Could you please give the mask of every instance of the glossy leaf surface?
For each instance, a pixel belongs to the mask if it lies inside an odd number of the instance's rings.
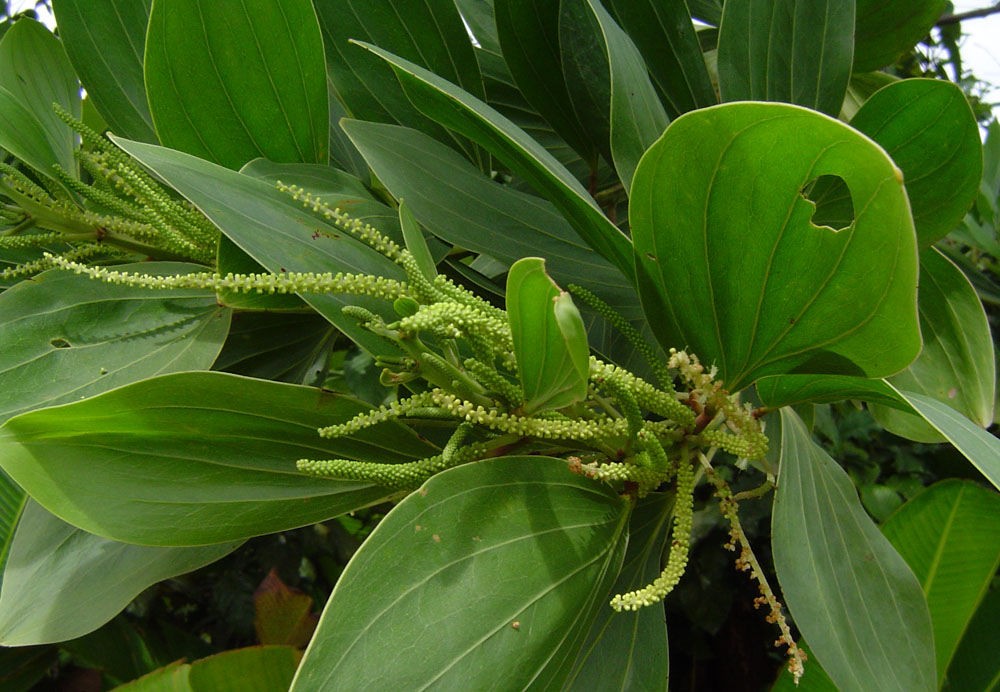
[[[825,671],[840,688],[875,690],[935,690],[937,686],[931,618],[921,586],[911,570],[864,511],[848,475],[812,439],[796,413],[782,409],[781,465],[771,525],[775,568],[791,616]]]
[[[152,0],[54,0],[52,4],[60,34],[68,56],[91,100],[112,131],[121,136],[153,143],[157,140],[147,102],[143,72],[143,60],[146,32]]]
[[[855,35],[854,72],[867,72],[881,68],[892,63],[903,53],[928,34],[948,6],[945,0],[857,0]]]
[[[21,646],[70,640],[95,630],[113,617],[143,590],[155,583],[202,567],[233,551],[240,544],[230,543],[199,547],[171,548],[133,545],[114,541],[88,533],[62,521],[34,502],[28,502],[16,533],[0,591],[0,642],[5,646]]]
[[[938,483],[905,504],[884,523],[883,532],[907,562],[922,585],[927,598],[933,624],[939,684],[943,681],[954,653],[1000,563],[1000,495],[973,482],[950,479]]]
[[[691,112],[674,121],[641,161],[633,183],[630,216],[644,310],[663,347],[688,347],[705,362],[716,364],[727,387],[735,392],[762,375],[796,372],[877,376],[895,373],[911,362],[921,348],[916,309],[917,258],[915,236],[899,171],[876,145],[841,123],[812,111],[784,104],[736,103]],[[816,226],[811,220],[815,206],[800,191],[824,174],[842,177],[851,190],[857,215],[853,225],[839,230]]]
[[[525,398],[524,408],[527,413],[558,409],[580,402],[586,397],[589,371],[589,350],[583,321],[569,294],[560,289],[546,273],[544,260],[537,258],[525,258],[512,265],[507,280],[506,305],[521,382]]]
[[[560,687],[596,612],[605,607],[624,554],[627,519],[627,505],[610,489],[569,472],[564,461],[543,457],[503,457],[461,466],[436,475],[389,513],[355,555],[336,585],[292,689],[414,689],[434,685],[467,689]],[[427,641],[429,646],[412,646],[415,641]]]
[[[352,399],[314,389],[210,372],[194,372],[163,376],[130,385],[78,403],[35,411],[10,420],[0,432],[0,464],[37,501],[60,518],[93,533],[122,541],[151,545],[184,546],[230,541],[313,523],[378,502],[392,493],[367,483],[321,480],[298,473],[295,466],[296,459],[353,458],[384,462],[409,460],[433,454],[433,449],[402,428],[392,425],[367,431],[357,437],[323,440],[316,428],[345,421],[369,407]]]
[[[217,0],[208,4],[193,0],[153,0],[145,49],[145,81],[149,107],[161,143],[236,170],[258,155],[276,161],[327,162],[329,146],[329,114],[323,41],[315,12],[310,0],[292,0],[276,3],[265,0]]]
[[[840,112],[851,74],[853,54],[854,0],[818,0],[802,3],[791,0],[745,0],[724,5],[718,45],[718,66],[719,86],[723,101],[777,101],[801,105],[835,116]]]

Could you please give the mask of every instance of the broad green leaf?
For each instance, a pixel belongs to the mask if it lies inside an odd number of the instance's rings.
[[[948,671],[943,689],[949,692],[963,692],[967,690],[987,690],[994,692],[1000,687],[1000,657],[996,656],[994,647],[985,645],[996,640],[996,626],[1000,619],[1000,587],[994,587],[984,598],[969,625]]]
[[[51,141],[48,134],[40,122],[17,97],[0,85],[0,148],[28,165],[36,171],[54,181],[54,166],[66,166],[67,162],[59,143]],[[66,170],[75,170],[75,166]]]
[[[973,482],[950,479],[938,483],[905,504],[883,524],[883,532],[909,565],[922,585],[927,599],[933,623],[939,686],[943,681],[950,662],[969,623],[1000,566],[1000,495]]]
[[[805,108],[782,104],[734,103],[691,112],[674,121],[642,159],[633,182],[630,216],[644,310],[663,347],[688,347],[706,363],[716,365],[728,389],[737,391],[763,375],[794,373],[886,376],[910,364],[921,348],[916,305],[917,265],[916,240],[900,172],[877,145],[842,123]],[[856,216],[853,225],[839,230],[816,226],[811,220],[815,206],[800,192],[819,177],[842,177],[851,189]]]
[[[599,149],[573,104],[573,98],[563,68],[562,50],[560,44],[560,13],[562,3],[548,0],[494,0],[494,13],[498,36],[504,60],[515,85],[527,101],[588,164],[592,171],[595,167]]]
[[[718,102],[688,9],[688,4],[680,2],[657,2],[653,0],[610,0],[606,5],[617,21],[625,30],[641,54],[670,117],[676,117],[687,111],[714,105]]]
[[[835,116],[840,112],[851,76],[855,9],[854,0],[814,0],[805,3],[792,0],[743,0],[725,4],[720,29],[718,48],[719,87],[723,101],[780,101],[804,106]]]
[[[975,291],[961,270],[934,248],[928,248],[921,253],[919,299],[920,324],[924,345],[919,357],[904,371],[889,378],[889,382],[898,389],[927,395],[950,406],[981,426],[988,427],[992,424],[996,391],[996,371],[993,344],[986,315]],[[872,409],[878,421],[890,431],[907,438],[927,442],[942,441],[940,434],[918,416],[877,406]]]
[[[564,461],[543,457],[503,457],[461,466],[436,475],[387,514],[352,559],[336,586],[291,689],[422,689],[427,686],[462,689],[560,688],[596,613],[605,608],[626,548],[627,504],[608,488],[570,473]]]
[[[5,346],[0,351],[0,388],[5,393],[0,406],[0,422],[31,409],[74,401],[155,375],[189,369],[208,369],[219,353],[229,328],[230,312],[217,306],[213,292],[193,289],[165,291],[128,287],[95,280],[59,270],[50,270],[0,293],[0,328],[3,332]],[[139,271],[151,274],[179,274],[202,268],[193,265],[172,263],[146,263],[116,267],[123,271]]]
[[[222,350],[212,369],[263,379],[313,386],[321,386],[328,356],[338,333],[324,318],[314,313],[238,313],[234,314],[230,331]]]
[[[470,142],[449,132],[431,116],[420,112],[403,92],[391,69],[382,61],[356,45],[351,45],[351,40],[369,42],[423,67],[479,99],[485,98],[483,82],[470,38],[454,2],[414,2],[410,0],[326,0],[315,4],[324,33],[329,75],[337,95],[351,117],[369,121],[399,124],[419,130],[455,148],[485,171],[490,171],[489,158]]]
[[[976,197],[982,172],[982,150],[978,125],[962,90],[953,83],[936,79],[906,79],[889,84],[867,100],[851,121],[851,125],[882,146],[902,171],[920,246],[927,247],[946,235],[958,225]]]
[[[175,662],[154,671],[134,681],[114,688],[116,692],[273,692],[287,689],[293,677],[300,658],[299,650],[288,646],[255,646],[231,650],[190,663]]]
[[[921,416],[936,429],[984,475],[996,488],[1000,490],[1000,440],[996,437],[974,423],[950,406],[923,394],[896,389],[897,393]]]
[[[0,41],[0,85],[28,110],[44,131],[46,140],[56,156],[56,161],[67,173],[74,174],[77,168],[73,153],[76,134],[58,117],[53,107],[54,102],[77,118],[81,112],[81,101],[79,83],[60,41],[43,24],[28,18],[22,18],[16,22]],[[38,171],[51,178],[52,172],[48,167]]]
[[[794,412],[782,408],[781,464],[771,526],[775,568],[788,609],[815,657],[840,689],[931,691],[937,688],[931,618],[921,587],[910,568],[864,512],[852,482],[842,468],[812,441],[803,423]]]
[[[592,690],[645,690],[667,690],[669,661],[666,629],[662,610],[654,606],[634,612],[617,613],[609,609],[602,609],[593,624],[565,688],[585,692]],[[661,571],[661,561],[669,532],[668,527],[673,508],[673,497],[660,494],[651,494],[639,502],[632,514],[629,525],[629,541],[622,569],[612,589],[612,593],[623,593],[644,587],[658,577]]]
[[[392,492],[367,483],[323,480],[301,474],[295,468],[296,459],[350,458],[385,462],[404,461],[433,454],[433,449],[401,426],[383,426],[350,438],[326,440],[317,435],[317,428],[342,422],[369,408],[356,400],[314,389],[212,372],[192,372],[158,377],[120,388],[78,403],[34,411],[9,420],[0,431],[0,466],[44,507],[69,523],[101,536],[144,545],[189,546],[236,540],[305,525],[373,504],[389,496]]]
[[[625,190],[629,190],[635,169],[643,153],[663,132],[669,121],[652,84],[643,58],[630,38],[596,0],[580,1],[581,11],[592,15],[591,22],[597,25],[601,42],[599,49],[604,55],[604,62],[607,67],[608,101],[599,105],[610,111],[610,145],[613,162]],[[597,66],[592,65],[588,68],[592,70]]]
[[[471,32],[479,45],[484,49],[499,54],[500,48],[494,16],[494,0],[456,0],[456,4],[462,16],[464,22]]]
[[[120,147],[148,167],[197,207],[241,249],[272,273],[287,271],[356,273],[403,279],[403,270],[382,255],[307,211],[297,202],[268,183],[171,149],[114,138]],[[302,296],[306,302],[358,343],[377,352],[385,351],[386,343],[341,314],[341,307],[346,304],[359,304],[378,311],[378,302],[345,296],[307,294]],[[345,196],[356,199],[353,193]]]
[[[179,660],[151,672],[133,681],[114,688],[114,692],[193,692],[189,683],[190,665]]]
[[[233,551],[240,544],[232,543],[186,548],[170,548],[134,545],[108,540],[71,526],[51,514],[33,501],[29,501],[22,516],[11,550],[0,591],[0,645],[21,646],[65,641],[91,632],[110,620],[144,589],[155,583],[202,567]]]
[[[91,100],[112,131],[121,136],[153,143],[157,141],[146,97],[143,70],[143,58],[146,32],[152,0],[53,0],[52,5],[61,38],[68,56]]]
[[[561,290],[546,273],[544,260],[539,258],[524,258],[513,265],[508,273],[506,295],[506,306],[520,378],[525,398],[524,408],[527,413],[558,409],[580,402],[586,397],[589,371],[589,351],[584,324],[569,294]]]
[[[782,406],[793,406],[806,403],[822,404],[852,399],[875,402],[905,411],[911,410],[888,385],[884,380],[832,375],[781,375],[762,378],[756,383],[757,392],[764,404],[771,408],[778,408]]]
[[[27,498],[24,492],[7,474],[0,470],[0,575],[2,575],[3,571],[15,533],[17,524]],[[0,577],[0,584],[2,584],[2,576]]]
[[[854,72],[868,72],[892,64],[901,55],[928,34],[947,7],[947,0],[857,0],[855,32]]]
[[[584,240],[595,250],[607,259],[627,277],[632,278],[635,272],[629,240],[606,217],[587,192],[572,175],[541,146],[526,133],[489,106],[422,68],[370,45],[362,44],[392,65],[407,94],[417,107],[451,129],[467,136],[483,146],[534,187],[560,211]]]
[[[196,0],[153,0],[145,48],[145,83],[149,106],[158,137],[163,144],[234,169],[259,156],[282,162],[327,162],[329,146],[329,114],[323,41],[315,12],[310,0],[216,0],[208,4]]]

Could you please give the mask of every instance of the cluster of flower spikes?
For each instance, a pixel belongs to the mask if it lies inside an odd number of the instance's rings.
[[[219,233],[212,223],[194,207],[172,194],[108,140],[56,105],[57,114],[81,137],[81,146],[74,152],[89,183],[58,166],[36,178],[9,164],[0,164],[0,193],[9,200],[0,205],[0,224],[11,227],[0,235],[0,248],[22,249],[35,248],[45,251],[40,257],[0,270],[0,281],[29,276],[56,265],[58,259],[79,263],[98,259],[119,260],[137,256],[210,263],[214,258]]]

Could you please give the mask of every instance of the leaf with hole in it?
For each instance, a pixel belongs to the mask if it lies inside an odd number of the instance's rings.
[[[872,377],[892,374],[909,365],[921,348],[916,305],[917,265],[916,240],[900,172],[877,145],[842,123],[801,107],[783,104],[734,103],[691,112],[674,121],[642,159],[633,182],[630,215],[643,308],[663,347],[689,348],[707,364],[716,364],[727,387],[735,392],[763,375],[791,373],[851,374]],[[802,194],[814,180],[829,175],[841,177],[851,190],[856,217],[853,224],[840,230],[816,226],[811,219],[816,206]]]
[[[846,472],[813,441],[800,418],[788,409],[782,409],[781,463],[771,525],[775,569],[791,616],[825,671],[840,689],[933,691],[936,687],[933,631],[926,599],[915,575],[862,508],[854,486]]]
[[[882,530],[914,571],[926,594],[933,624],[939,684],[943,681],[949,665],[963,635],[1000,565],[1000,496],[975,482],[950,479],[936,484],[905,504],[884,523]]]
[[[385,500],[393,491],[363,482],[322,480],[299,473],[294,463],[299,459],[345,458],[392,463],[434,455],[436,449],[402,426],[390,424],[346,438],[325,440],[316,433],[320,427],[344,422],[371,408],[357,400],[319,390],[213,372],[189,372],[148,379],[77,403],[35,411],[10,419],[0,431],[0,466],[40,504],[64,520],[87,531],[121,541],[147,545],[188,546],[230,541],[310,524]]]
[[[146,32],[152,0],[53,0],[52,5],[61,39],[88,96],[111,130],[121,136],[155,143],[157,140],[147,102],[143,74],[143,57]]]
[[[597,611],[607,607],[608,594],[621,566],[627,540],[628,504],[608,487],[571,473],[563,460],[534,456],[493,458],[453,468],[436,475],[394,508],[379,524],[352,559],[338,581],[291,689],[302,692],[323,689],[422,689],[436,685],[448,689],[526,688],[560,689]]]
[[[895,388],[928,396],[953,408],[985,429],[993,423],[996,391],[996,375],[994,349],[986,314],[974,289],[960,269],[934,248],[927,248],[921,254],[919,297],[919,309],[923,348],[917,359],[904,371],[887,379]],[[871,407],[877,421],[892,432],[906,438],[924,442],[938,442],[944,439],[939,432],[917,415],[880,406]]]
[[[329,147],[329,113],[324,50],[319,24],[311,0],[216,0],[208,4],[196,0],[153,0],[145,46],[145,83],[149,106],[159,139],[164,145],[196,155],[234,170],[259,155],[274,161],[327,163]]]
[[[580,402],[586,397],[589,368],[589,350],[583,321],[569,294],[561,290],[546,273],[544,260],[539,258],[525,258],[512,265],[507,279],[506,304],[518,367],[525,398],[524,411],[530,413],[558,409]]]
[[[725,4],[718,42],[718,78],[722,101],[775,101],[798,104],[835,116],[840,112],[851,75],[855,5],[854,0],[814,0],[804,3],[793,0],[747,0]]]
[[[126,607],[131,600],[152,584],[200,568],[237,549],[239,542],[194,547],[169,547],[141,546],[118,542],[94,535],[63,522],[33,501],[29,501],[17,529],[0,591],[0,642],[5,646],[21,646],[70,640],[97,629]]]

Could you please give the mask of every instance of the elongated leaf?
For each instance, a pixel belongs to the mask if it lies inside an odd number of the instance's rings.
[[[449,132],[431,116],[422,113],[411,104],[389,66],[371,54],[350,43],[351,39],[369,42],[423,67],[481,100],[485,95],[483,82],[470,38],[454,2],[413,2],[409,0],[327,0],[316,4],[324,34],[330,78],[338,97],[345,105],[348,115],[362,120],[399,124],[416,129],[455,148],[485,171],[489,172],[489,159],[470,142]]]
[[[606,5],[637,47],[661,96],[664,105],[670,117],[676,117],[690,110],[716,105],[717,99],[686,3],[678,2],[665,3],[654,0],[610,0]]]
[[[924,344],[920,355],[906,370],[888,379],[896,388],[929,396],[952,407],[980,426],[989,427],[993,421],[996,380],[994,350],[986,315],[975,291],[961,270],[934,248],[928,248],[921,253],[919,300],[920,325]],[[879,406],[872,409],[878,421],[889,430],[901,436],[927,442],[941,441],[942,436],[915,414],[883,409]]]
[[[0,470],[0,575],[2,575],[18,521],[27,498],[23,490],[4,472]]]
[[[865,513],[847,474],[814,442],[797,414],[782,408],[782,444],[781,465],[771,527],[775,567],[791,615],[827,674],[842,689],[918,691],[936,689],[933,634],[927,603],[912,571]]]
[[[532,185],[555,206],[573,225],[578,234],[595,250],[607,259],[627,277],[634,277],[629,241],[605,216],[575,178],[542,147],[522,130],[490,107],[422,68],[370,45],[362,44],[392,65],[407,94],[417,107],[443,124],[479,143]]]
[[[855,35],[854,72],[868,72],[891,64],[902,54],[927,35],[948,6],[946,0],[921,0],[917,2],[910,0],[857,0]]]
[[[305,525],[378,502],[391,493],[367,483],[319,480],[296,472],[295,461],[301,458],[350,458],[389,462],[431,455],[434,450],[401,427],[389,426],[352,438],[325,440],[317,435],[316,428],[345,421],[368,408],[359,401],[313,389],[211,372],[192,372],[150,379],[74,404],[35,411],[10,420],[0,431],[0,465],[37,501],[60,518],[93,533],[122,541],[149,545],[184,546],[229,541]]]
[[[53,0],[52,6],[66,52],[90,99],[111,130],[121,136],[153,143],[158,142],[146,98],[143,70],[143,58],[146,32],[152,0]]]
[[[840,111],[851,75],[855,5],[853,0],[818,0],[802,3],[791,0],[745,0],[724,5],[718,45],[719,86],[723,101],[755,100],[794,103],[836,116]]]
[[[54,166],[64,166],[68,163],[65,159],[59,143],[51,141],[47,132],[38,120],[18,98],[5,88],[0,85],[0,148],[22,161],[41,174],[54,180]]]
[[[690,347],[704,362],[716,364],[727,387],[735,392],[762,375],[796,372],[882,376],[896,372],[911,362],[921,349],[916,306],[917,257],[915,236],[899,171],[876,145],[841,123],[812,111],[785,104],[739,103],[718,106],[686,114],[674,122],[641,161],[633,183],[630,216],[644,310],[663,347]],[[854,224],[838,231],[816,225],[810,220],[815,207],[799,191],[824,174],[841,176],[850,187],[857,212]]]
[[[921,416],[934,427],[986,477],[996,488],[1000,490],[1000,440],[971,421],[951,407],[935,399],[922,394],[896,389],[899,395]]]
[[[904,505],[884,523],[883,532],[909,565],[922,585],[927,598],[933,624],[939,685],[943,682],[949,664],[974,613],[1000,565],[1000,496],[973,482],[950,479],[937,484]]]
[[[570,473],[564,461],[541,457],[504,457],[462,466],[437,474],[390,512],[352,559],[337,584],[291,689],[418,689],[431,685],[467,689],[536,687],[543,689],[559,688],[597,611],[603,608],[624,556],[627,514],[625,503],[607,488]],[[415,641],[433,642],[432,646],[412,646]]]
[[[587,392],[589,368],[589,351],[583,322],[570,296],[559,288],[546,273],[544,260],[537,258],[525,258],[512,265],[507,279],[506,304],[518,367],[525,398],[524,408],[527,413],[563,408],[583,400]]]
[[[34,502],[29,501],[20,522],[4,575],[0,599],[0,643],[6,646],[21,646],[69,640],[91,632],[112,618],[143,590],[156,582],[188,572],[210,563],[233,551],[240,544],[230,543],[191,548],[169,548],[133,545],[113,541],[93,535],[65,523]]]
[[[285,271],[358,273],[402,279],[402,270],[382,255],[303,209],[300,204],[268,183],[171,149],[115,138],[115,142],[127,152],[152,170],[203,212],[241,249],[272,273]],[[386,344],[340,313],[344,304],[359,304],[377,311],[380,303],[355,297],[307,294],[302,296],[305,301],[358,343],[377,352],[385,351]],[[357,199],[353,192],[346,197]]]
[[[217,0],[208,4],[193,0],[153,0],[145,49],[145,81],[150,110],[161,143],[234,169],[259,156],[281,162],[327,162],[329,145],[329,114],[323,41],[316,15],[310,0],[290,0],[277,3],[266,0]]]
[[[669,660],[667,646],[667,634],[663,613],[659,608],[651,607],[628,613],[616,613],[609,609],[601,610],[590,631],[565,688],[587,692],[591,690],[667,690]],[[630,519],[628,547],[622,569],[612,591],[616,593],[623,593],[644,587],[658,577],[661,571],[661,560],[668,534],[667,528],[673,507],[673,497],[653,493],[639,502]]]
[[[0,87],[4,88],[26,108],[41,126],[60,166],[68,173],[74,173],[77,167],[73,154],[75,134],[58,116],[53,107],[54,102],[76,117],[80,117],[81,105],[79,83],[60,41],[43,24],[28,18],[22,18],[16,22],[0,41]],[[51,169],[40,169],[41,173],[51,176]]]
[[[986,690],[995,691],[1000,685],[1000,660],[994,653],[992,647],[983,644],[994,641],[996,634],[996,624],[1000,619],[1000,588],[993,588],[983,600],[967,630],[946,677],[944,689],[950,692],[960,692],[966,690]]]
[[[810,403],[822,404],[852,399],[878,403],[905,411],[911,411],[910,407],[902,401],[891,387],[883,380],[831,375],[783,375],[762,378],[755,384],[758,394],[765,405],[774,408]]]
[[[0,327],[4,334],[4,348],[0,350],[0,388],[5,392],[0,407],[0,421],[30,409],[74,401],[141,379],[183,369],[208,369],[218,354],[228,331],[231,312],[219,308],[212,292],[201,290],[160,291],[119,286],[52,269],[0,294]],[[201,267],[171,263],[144,263],[119,267],[124,271],[140,271],[152,274],[180,274]]]
[[[977,122],[963,92],[953,83],[935,79],[907,79],[890,84],[869,98],[851,121],[851,125],[870,137],[883,147],[903,172],[920,246],[927,247],[946,235],[958,225],[976,197],[982,173],[982,150]]]

